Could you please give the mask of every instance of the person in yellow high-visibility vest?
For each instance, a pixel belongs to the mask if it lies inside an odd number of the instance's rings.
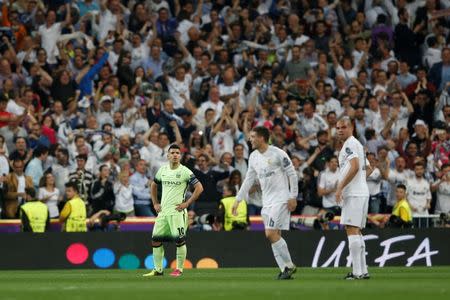
[[[78,194],[78,185],[74,182],[69,182],[65,185],[66,189],[66,196],[68,200],[63,209],[60,215],[60,221],[63,225],[63,231],[68,232],[87,232],[86,217],[86,206],[84,202]]]
[[[396,195],[397,201],[393,209],[392,214],[395,217],[390,219],[391,226],[400,227],[410,227],[413,219],[412,215],[412,211],[409,203],[406,198],[406,186],[402,184],[398,184],[396,190]]]
[[[48,230],[49,222],[50,222],[49,213],[47,205],[36,199],[36,194],[34,188],[25,188],[25,197],[26,203],[20,207],[20,215],[22,226],[22,232],[29,232],[42,233]]]
[[[244,201],[239,202],[236,215],[233,214],[233,206],[236,200],[236,193],[237,195],[236,187],[230,184],[225,184],[223,191],[223,198],[220,203],[219,208],[220,213],[223,217],[222,216],[225,231],[238,230],[243,230],[247,229],[249,223],[249,219],[247,211],[247,203]]]

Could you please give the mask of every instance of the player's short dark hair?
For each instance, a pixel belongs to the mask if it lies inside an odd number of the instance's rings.
[[[407,188],[406,187],[404,184],[399,184],[395,187],[398,189],[402,189],[406,191]]]
[[[171,151],[169,150],[176,149],[177,149],[181,151],[181,149],[179,145],[174,143],[175,144],[171,144],[168,149],[169,153]]]
[[[69,182],[65,184],[65,188],[68,189],[66,188],[71,188],[76,192],[78,193],[78,186],[75,181],[69,181]]]
[[[261,126],[259,126],[252,129],[252,131],[256,133],[259,136],[264,138],[265,142],[268,142],[269,140],[270,134],[269,130],[265,127]]]
[[[322,136],[323,135],[328,135],[328,131],[324,130],[319,130],[316,135],[318,137]]]
[[[329,162],[333,159],[339,160],[337,159],[339,158],[335,155],[332,155],[328,157],[326,161]]]

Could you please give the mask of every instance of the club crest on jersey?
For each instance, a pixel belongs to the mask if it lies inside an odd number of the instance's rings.
[[[289,159],[285,157],[284,159],[283,157],[283,167],[287,167],[291,164],[290,163]]]
[[[176,178],[180,178],[181,176],[180,172],[179,174],[178,172],[176,175]]]
[[[349,155],[351,155],[353,153],[350,148],[346,147],[345,152]]]
[[[267,162],[268,165],[271,165],[272,161],[271,163],[271,159],[268,159]]]

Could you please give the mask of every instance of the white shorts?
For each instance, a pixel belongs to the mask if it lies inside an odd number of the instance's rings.
[[[369,196],[350,196],[344,198],[343,203],[341,216],[340,220],[340,224],[353,226],[361,228],[365,228],[367,217],[368,210]]]
[[[261,215],[263,219],[264,223],[265,229],[289,230],[290,226],[290,213],[287,203],[279,203],[281,204],[276,204],[269,207],[263,207],[261,211]]]

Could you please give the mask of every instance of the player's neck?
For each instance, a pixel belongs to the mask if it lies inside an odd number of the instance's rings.
[[[173,169],[177,169],[179,167],[180,163],[178,162],[174,163],[170,163],[170,168]]]
[[[262,144],[258,149],[259,152],[261,153],[265,153],[267,150],[269,146],[269,144]]]

